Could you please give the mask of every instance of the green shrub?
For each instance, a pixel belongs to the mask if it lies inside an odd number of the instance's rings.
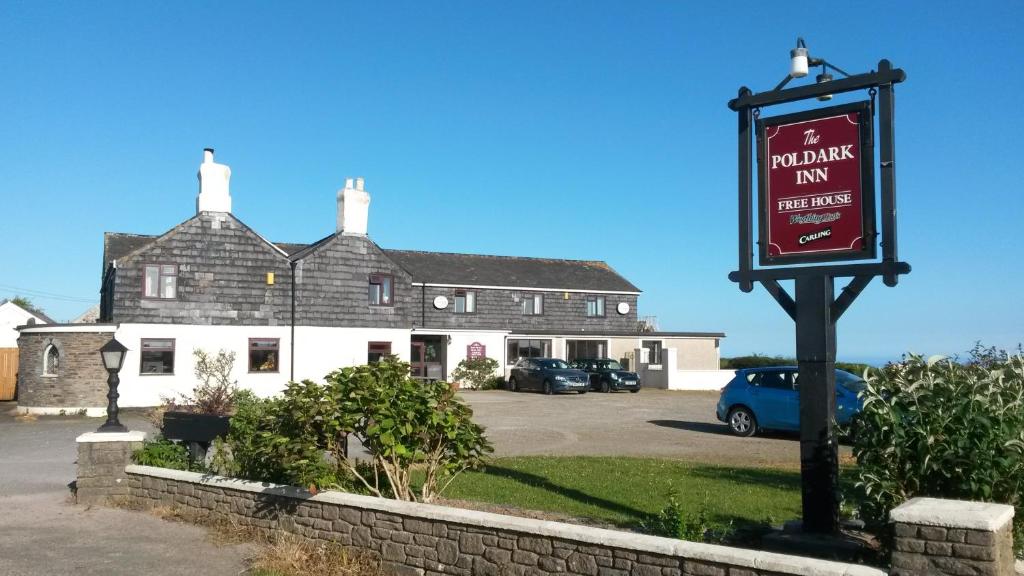
[[[861,518],[877,528],[885,527],[890,509],[913,497],[923,496],[1008,503],[1017,508],[1017,532],[1024,524],[1024,357],[1017,355],[993,362],[971,361],[961,364],[948,359],[933,358],[925,362],[920,356],[910,356],[902,363],[889,365],[881,373],[869,377],[867,389],[863,393],[864,409],[855,422],[854,454],[858,460],[856,489],[859,493]]]
[[[765,356],[754,354],[754,355],[725,358],[720,358],[720,369],[745,369],[762,367],[785,366],[793,366],[798,364],[796,358],[775,356]],[[846,362],[835,362],[836,369],[841,369],[859,376],[863,376],[866,370],[870,373],[878,369],[866,364]]]
[[[133,460],[136,464],[164,468],[189,471],[201,471],[202,467],[200,463],[194,461],[184,445],[159,437],[152,441],[146,441],[142,448],[133,453]]]
[[[461,360],[451,375],[453,381],[458,383],[463,387],[471,389],[481,389],[485,390],[497,388],[502,379],[495,376],[495,372],[500,364],[492,358],[482,357],[479,358]]]
[[[668,504],[658,513],[641,522],[641,530],[654,535],[696,542],[719,542],[726,538],[731,531],[731,526],[719,526],[712,523],[709,517],[709,506],[706,493],[703,503],[699,509],[695,511],[687,510],[683,504],[679,501],[678,492],[671,490],[668,496]]]

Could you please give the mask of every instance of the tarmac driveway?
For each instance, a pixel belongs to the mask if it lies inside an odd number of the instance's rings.
[[[714,415],[719,392],[682,392],[658,390],[643,390],[636,394],[624,392],[605,394],[593,392],[582,395],[570,394],[547,396],[536,393],[496,391],[463,391],[462,395],[473,407],[476,420],[487,428],[488,436],[495,445],[497,455],[608,455],[664,457],[735,466],[762,466],[799,467],[799,443],[796,435],[771,433],[745,438],[734,437]],[[840,453],[848,458],[851,450],[844,446]]]
[[[253,551],[249,546],[216,546],[208,541],[206,530],[195,526],[164,521],[147,514],[107,508],[90,508],[69,503],[68,483],[74,480],[76,472],[76,436],[82,432],[93,431],[102,423],[100,419],[43,417],[31,422],[16,421],[12,414],[13,403],[0,403],[0,576],[115,575],[235,575],[244,569],[244,558]],[[144,421],[128,416],[122,420],[132,429],[149,429]]]

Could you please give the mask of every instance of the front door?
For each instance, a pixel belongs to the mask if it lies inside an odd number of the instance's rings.
[[[426,365],[424,360],[425,344],[422,342],[413,341],[411,344],[411,351],[410,355],[411,361],[411,376],[415,378],[426,378]]]

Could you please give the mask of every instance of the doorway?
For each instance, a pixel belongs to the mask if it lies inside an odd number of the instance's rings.
[[[439,335],[413,335],[411,339],[410,360],[412,377],[429,380],[442,380],[446,378],[447,336]]]

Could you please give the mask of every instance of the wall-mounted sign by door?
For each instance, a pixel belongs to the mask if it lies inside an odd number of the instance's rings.
[[[467,345],[467,359],[473,360],[471,359],[486,358],[486,346],[478,342],[474,342],[471,344]]]
[[[875,258],[875,207],[874,194],[872,116],[870,105],[866,101],[757,120],[760,258],[760,265],[770,265]]]

